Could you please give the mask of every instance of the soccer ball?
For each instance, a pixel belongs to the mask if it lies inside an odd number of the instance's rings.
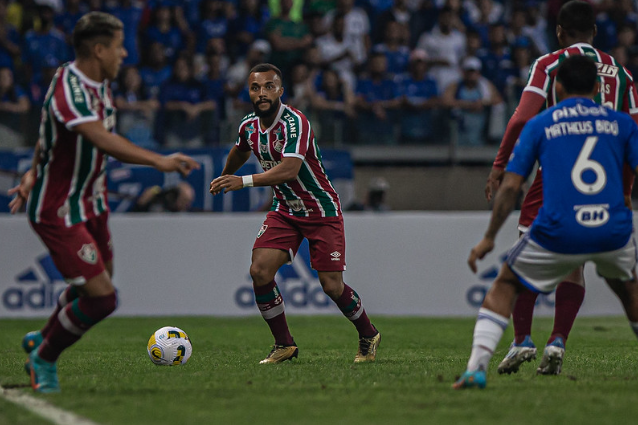
[[[192,353],[192,345],[190,340],[186,333],[181,329],[176,327],[168,326],[157,330],[150,338],[147,347],[148,354],[152,362],[157,365],[181,365],[186,364]]]

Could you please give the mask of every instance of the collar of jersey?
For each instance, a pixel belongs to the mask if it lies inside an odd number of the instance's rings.
[[[102,86],[103,82],[98,82],[94,80],[91,79],[78,69],[74,62],[69,63],[69,68],[76,74],[80,77],[80,79],[88,85],[95,88],[99,88]]]
[[[270,132],[278,122],[286,106],[283,102],[280,102],[280,107],[278,111],[277,115],[274,120],[270,127],[263,131],[261,129],[260,119],[258,116],[258,128],[260,133],[265,134]]]
[[[570,46],[569,47],[569,48],[580,47],[584,47],[593,49],[593,46],[587,43],[583,42],[578,42],[580,43],[576,43]]]

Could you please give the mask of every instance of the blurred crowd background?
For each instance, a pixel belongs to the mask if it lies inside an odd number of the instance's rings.
[[[74,57],[70,41],[73,26],[85,12],[97,10],[109,12],[123,20],[128,54],[119,78],[112,86],[118,109],[118,131],[137,144],[149,148],[194,148],[233,143],[240,118],[252,110],[245,83],[250,67],[265,60],[279,66],[284,74],[284,102],[302,110],[311,120],[322,147],[373,146],[497,146],[525,84],[532,60],[557,48],[555,33],[556,16],[564,0],[146,0],[0,0],[0,148],[32,147],[37,139],[39,112],[55,68]],[[598,31],[594,46],[609,52],[635,75],[638,69],[637,0],[599,0],[590,2],[596,7]]]

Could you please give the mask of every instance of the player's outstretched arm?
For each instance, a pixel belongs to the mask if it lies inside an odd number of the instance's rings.
[[[39,140],[35,147],[31,170],[30,168],[22,177],[19,185],[8,190],[8,196],[17,195],[10,201],[9,205],[10,213],[14,214],[22,210],[23,207],[26,203],[31,190],[35,182],[37,166],[39,165],[40,150]]]
[[[502,181],[504,174],[504,170],[507,165],[510,156],[525,124],[539,112],[545,102],[545,98],[539,94],[531,91],[524,91],[519,104],[511,118],[508,124],[491,171],[488,177],[485,189],[485,195],[488,202],[492,200]]]
[[[101,150],[121,161],[127,163],[151,166],[163,172],[169,172],[178,171],[184,176],[188,175],[194,169],[199,169],[200,167],[196,161],[188,156],[181,153],[176,153],[165,156],[148,150],[135,145],[125,138],[114,133],[107,131],[99,120],[91,122],[79,124],[72,129],[80,134]]]
[[[303,162],[300,158],[292,157],[284,157],[281,163],[269,170],[263,173],[246,176],[222,175],[211,182],[210,192],[215,195],[223,190],[224,193],[241,189],[245,187],[260,186],[272,186],[288,182],[296,178]]]
[[[468,260],[468,265],[475,274],[477,270],[476,261],[483,258],[485,255],[493,250],[495,238],[498,232],[509,215],[514,208],[518,195],[525,178],[519,174],[507,172],[504,177],[500,188],[496,195],[493,209],[489,226],[483,238],[471,251]]]
[[[223,189],[225,193],[232,190],[238,190],[245,187],[242,177],[232,175],[250,158],[251,151],[240,151],[237,146],[233,146],[227,158],[226,164],[220,176],[212,181],[210,184],[209,192],[214,195],[218,195]]]

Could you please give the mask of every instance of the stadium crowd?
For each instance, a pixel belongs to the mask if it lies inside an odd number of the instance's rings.
[[[40,107],[57,66],[72,59],[71,30],[79,18],[88,11],[101,10],[119,17],[125,24],[125,48],[129,51],[119,78],[112,86],[118,113],[118,132],[145,148],[209,146],[232,141],[241,117],[252,110],[245,82],[250,67],[265,60],[279,66],[287,78],[283,100],[310,116],[323,146],[425,144],[497,145],[525,84],[532,60],[557,48],[554,32],[557,13],[564,0],[145,0],[0,0],[0,139],[4,148],[35,144]],[[593,45],[611,54],[635,75],[638,70],[638,0],[591,0],[597,11],[598,34]]]

